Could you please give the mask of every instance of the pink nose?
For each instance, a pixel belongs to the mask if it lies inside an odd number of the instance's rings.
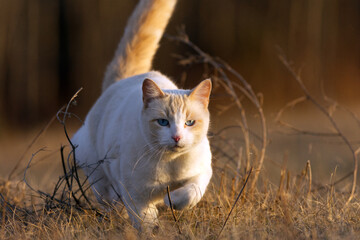
[[[172,136],[172,138],[176,143],[180,141],[181,137],[179,136]]]

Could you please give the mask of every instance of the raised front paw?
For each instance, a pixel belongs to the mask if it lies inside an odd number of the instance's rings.
[[[192,184],[185,185],[185,186],[170,192],[171,201],[174,209],[179,210],[181,210],[185,208],[191,208],[195,206],[200,200],[202,196],[200,189],[196,184],[192,183]],[[165,204],[170,207],[169,199],[167,194],[164,198],[164,200]]]

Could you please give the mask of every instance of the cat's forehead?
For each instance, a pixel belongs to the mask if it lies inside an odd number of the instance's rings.
[[[166,93],[166,95],[164,99],[163,98],[164,103],[163,105],[164,109],[167,113],[167,115],[173,115],[177,113],[186,113],[188,109],[188,94],[182,94],[178,92],[174,92],[176,93]]]
[[[174,112],[178,112],[175,110],[178,110],[183,111],[186,106],[188,102],[188,96],[189,96],[191,92],[190,90],[179,89],[176,89],[172,90],[163,90],[164,94],[165,92],[165,98],[164,96],[163,100],[166,104],[165,106],[174,111]]]

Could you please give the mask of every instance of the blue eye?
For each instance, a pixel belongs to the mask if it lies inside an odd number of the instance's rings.
[[[185,125],[189,126],[193,126],[195,124],[195,120],[187,120],[185,123]]]
[[[169,121],[165,119],[158,119],[157,121],[160,126],[168,126],[169,125]]]

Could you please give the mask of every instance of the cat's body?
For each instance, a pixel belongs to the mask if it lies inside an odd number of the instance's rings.
[[[134,224],[139,227],[142,221],[153,222],[157,220],[157,213],[156,204],[164,202],[169,205],[165,189],[170,186],[172,202],[175,209],[183,209],[187,207],[192,207],[200,200],[204,193],[212,175],[211,162],[211,153],[207,136],[209,121],[209,113],[207,109],[211,86],[210,80],[205,80],[192,90],[186,90],[178,89],[174,83],[162,74],[152,71],[120,80],[116,78],[111,80],[108,76],[123,76],[131,73],[116,68],[116,61],[124,61],[129,65],[128,57],[132,54],[141,54],[135,50],[126,56],[118,49],[115,58],[108,69],[103,87],[104,91],[88,114],[84,124],[73,137],[72,142],[76,145],[75,154],[77,163],[82,167],[89,179],[98,200],[104,202],[123,201]],[[163,2],[175,4],[173,0],[142,0],[132,17],[137,14],[149,13],[148,8]],[[136,70],[136,65],[130,67]],[[133,25],[129,23],[127,29]]]

